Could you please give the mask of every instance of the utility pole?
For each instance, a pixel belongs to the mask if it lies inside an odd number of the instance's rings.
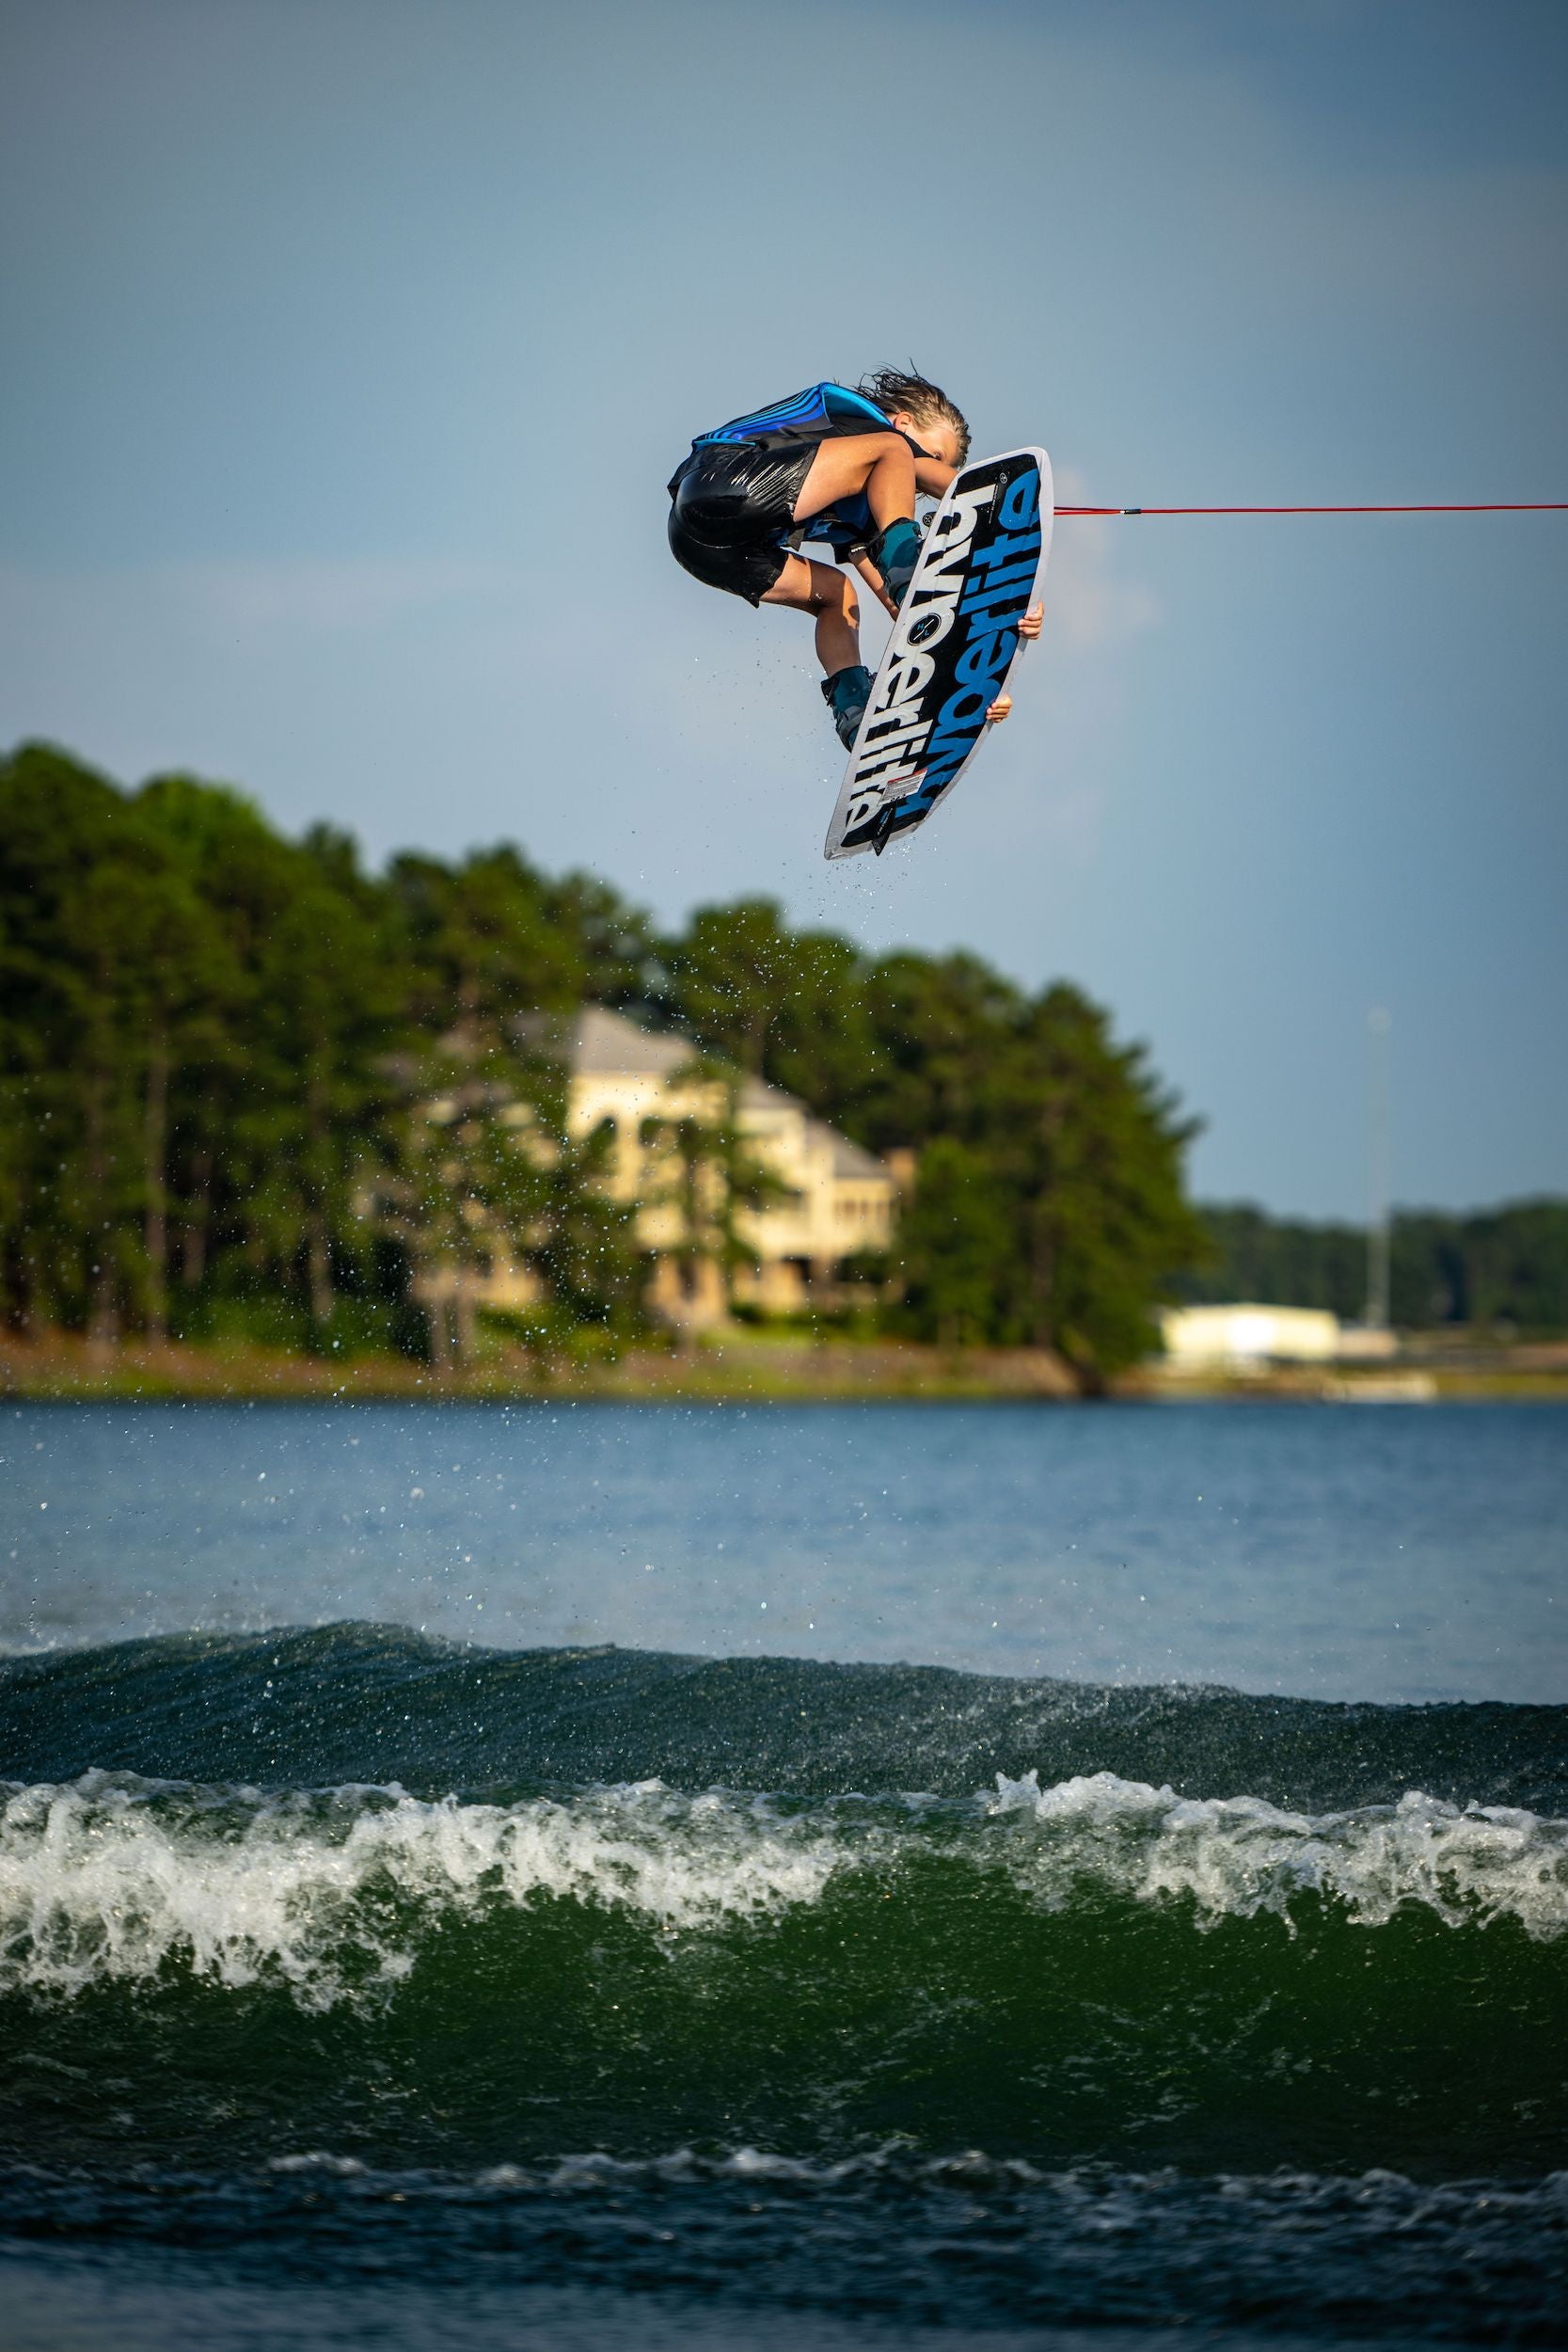
[[[1391,1016],[1386,1008],[1375,1007],[1369,1012],[1369,1206],[1366,1325],[1370,1329],[1386,1330],[1389,1323],[1390,1291],[1390,1193],[1391,1172],[1389,1120],[1388,1060]]]

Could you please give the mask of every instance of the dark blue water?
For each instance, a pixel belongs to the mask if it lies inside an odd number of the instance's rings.
[[[769,1411],[567,1408],[7,1408],[0,1441],[0,2296],[20,2345],[751,2346],[935,2345],[1144,2352],[1177,2334],[1235,2352],[1308,2343],[1561,2343],[1568,2300],[1568,1712],[1562,1645],[1568,1419],[1542,1408],[1033,1410],[917,1406]]]

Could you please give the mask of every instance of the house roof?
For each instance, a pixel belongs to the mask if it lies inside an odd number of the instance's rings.
[[[762,1080],[749,1077],[742,1082],[739,1098],[742,1105],[752,1109],[778,1112],[786,1110],[804,1113],[805,1107],[799,1099]]]
[[[586,1004],[571,1014],[531,1013],[518,1016],[515,1026],[526,1041],[563,1060],[574,1074],[631,1074],[666,1076],[689,1063],[698,1050],[691,1040],[678,1033],[655,1033],[605,1007]]]
[[[879,1179],[889,1184],[893,1182],[889,1169],[880,1160],[825,1122],[811,1120],[808,1124],[814,1141],[826,1139],[831,1149],[832,1174],[836,1179],[867,1180]]]
[[[667,1077],[688,1066],[700,1049],[682,1032],[653,1032],[609,1008],[589,1004],[569,1014],[531,1013],[518,1016],[515,1025],[521,1040],[563,1060],[574,1075],[612,1074]],[[811,1142],[830,1147],[834,1178],[892,1181],[883,1163],[826,1123],[812,1118],[797,1098],[760,1080],[748,1077],[741,1086],[741,1104],[752,1110],[798,1111],[803,1116]]]

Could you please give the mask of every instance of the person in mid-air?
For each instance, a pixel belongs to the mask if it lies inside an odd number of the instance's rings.
[[[854,584],[842,569],[800,555],[802,541],[826,542],[839,563],[849,561],[892,616],[896,614],[919,560],[923,537],[915,518],[917,494],[941,499],[967,459],[971,436],[963,414],[940,388],[916,373],[884,369],[863,379],[858,389],[829,381],[701,435],[670,483],[669,543],[678,563],[697,580],[758,604],[783,605],[815,616],[816,652],[825,674],[822,690],[843,745],[851,748],[874,682],[860,657],[858,603]],[[1022,636],[1038,636],[1042,614],[1037,607],[1019,625]],[[1004,693],[987,714],[994,722],[1008,715],[1011,699]]]

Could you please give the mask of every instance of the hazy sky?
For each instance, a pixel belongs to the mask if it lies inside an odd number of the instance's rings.
[[[758,891],[867,942],[974,946],[1030,984],[1062,973],[1107,1002],[1209,1127],[1193,1161],[1199,1191],[1320,1216],[1363,1210],[1367,1009],[1393,1009],[1396,1192],[1457,1206],[1568,1184],[1567,516],[1370,520],[1062,522],[1014,720],[911,850],[828,868],[819,849],[842,763],[814,687],[808,625],[701,590],[667,556],[663,484],[694,431],[816,379],[913,357],[966,406],[980,451],[1042,439],[1066,497],[1119,503],[1568,498],[1568,8],[1560,0],[0,0],[0,741],[53,736],[126,781],[168,765],[243,784],[291,828],[325,814],[384,851],[516,838],[546,866],[588,866],[670,918],[701,899]]]

